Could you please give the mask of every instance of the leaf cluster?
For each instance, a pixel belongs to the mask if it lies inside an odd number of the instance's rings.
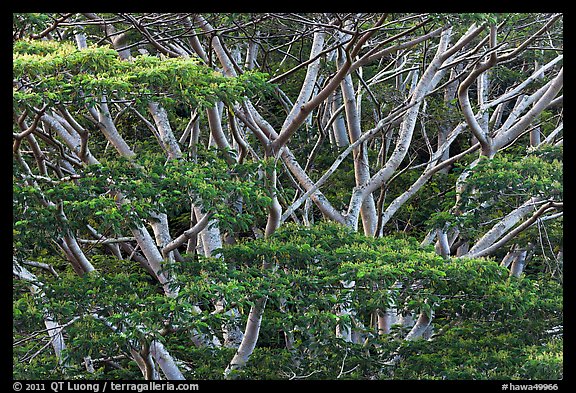
[[[15,105],[23,105],[29,108],[40,107],[45,103],[51,105],[63,103],[80,107],[86,105],[91,106],[98,102],[100,95],[111,94],[115,100],[131,102],[139,107],[152,100],[157,101],[169,108],[177,104],[198,108],[212,107],[217,100],[229,103],[241,101],[244,97],[256,95],[261,96],[273,88],[266,82],[266,75],[255,71],[248,71],[236,78],[226,77],[201,64],[194,58],[163,58],[147,55],[141,55],[124,61],[119,58],[116,51],[109,47],[93,46],[79,50],[68,42],[18,40],[13,47],[13,74],[18,86],[13,89],[13,101]]]

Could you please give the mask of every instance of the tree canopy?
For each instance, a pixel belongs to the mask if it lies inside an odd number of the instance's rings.
[[[384,380],[415,379],[502,379],[551,380],[563,377],[563,15],[549,13],[236,13],[14,13],[13,28],[13,379],[341,379]]]

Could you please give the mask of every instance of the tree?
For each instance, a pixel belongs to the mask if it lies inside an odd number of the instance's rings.
[[[13,269],[15,277],[32,284],[28,290],[14,283],[15,357],[35,365],[30,368],[15,366],[15,375],[42,377],[78,376],[134,378],[134,364],[145,379],[181,379],[192,376],[227,378],[261,376],[257,365],[273,362],[271,378],[301,377],[294,370],[315,370],[316,377],[399,378],[562,377],[557,364],[562,349],[553,333],[561,325],[562,241],[562,14],[237,14],[69,13],[65,14],[13,14]],[[483,352],[465,368],[434,368],[438,348],[451,347],[454,358],[469,356],[451,346],[450,339],[496,351],[513,351],[512,341],[531,354],[511,363]],[[215,352],[214,372],[201,368],[202,349]],[[492,325],[498,340],[488,345],[477,338]],[[472,370],[487,355],[500,370]],[[544,357],[551,367],[535,370],[532,359]],[[414,363],[414,353],[427,352],[430,358]],[[356,362],[356,368],[345,370],[345,359]],[[41,364],[58,364],[56,375]],[[35,347],[47,332],[49,345]],[[536,333],[521,341],[522,329]],[[281,330],[283,342],[269,336]]]

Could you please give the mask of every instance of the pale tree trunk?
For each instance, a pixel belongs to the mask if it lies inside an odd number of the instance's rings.
[[[243,331],[239,328],[240,320],[240,313],[237,308],[233,308],[229,310],[224,311],[226,304],[225,299],[219,299],[216,303],[215,309],[214,313],[218,313],[223,312],[226,317],[230,319],[230,322],[224,321],[221,326],[224,340],[223,347],[234,348],[238,348],[242,341],[244,335]]]
[[[554,79],[550,83],[546,85],[547,89],[541,93],[541,96],[528,112],[523,116],[512,126],[506,129],[503,127],[498,130],[498,134],[494,138],[494,144],[496,149],[500,149],[506,146],[517,138],[526,128],[542,111],[546,109],[563,87],[563,67]],[[534,96],[539,95],[542,90],[541,88]]]
[[[215,253],[215,251],[223,246],[221,235],[217,224],[217,220],[211,219],[206,227],[201,231],[199,235],[202,246],[203,251],[203,255],[210,257],[210,256],[219,257],[219,254]],[[197,221],[201,221],[205,215],[202,211],[198,206],[194,206],[194,212],[196,216]]]
[[[140,225],[132,229],[132,233],[138,244],[157,280],[163,287],[166,296],[172,297],[176,297],[179,291],[178,288],[174,288],[172,281],[163,271],[164,267],[164,258],[157,247],[155,242],[148,231],[144,226]]]
[[[558,141],[555,140],[558,135],[563,129],[563,123],[564,122],[560,123],[558,127],[551,132],[542,142],[542,144],[550,144],[561,145],[562,143],[562,138]]]
[[[144,225],[139,224],[131,229],[132,233],[138,244],[147,262],[149,269],[154,273],[155,277],[163,287],[166,295],[172,297],[176,297],[178,293],[178,288],[170,288],[173,286],[171,280],[162,272],[164,263],[164,259],[152,237]],[[129,159],[135,156],[135,153],[131,150],[117,130],[109,112],[105,97],[101,100],[99,115],[99,125],[106,138],[113,144],[118,152],[121,156]],[[155,118],[159,124],[159,128],[162,128],[162,133],[168,139],[173,136],[168,122],[164,112],[157,106],[151,105],[150,110],[156,109]],[[116,193],[116,200],[119,205],[130,203],[120,193]],[[176,143],[177,150],[170,153],[176,155],[180,153]],[[168,144],[169,147],[175,147],[171,144]]]
[[[517,244],[512,247],[512,248],[505,256],[501,261],[500,265],[506,267],[510,267],[510,276],[518,278],[520,277],[525,267],[527,259],[528,253],[528,247],[523,249]]]
[[[223,246],[221,234],[217,224],[217,220],[210,219],[204,229],[200,232],[199,237],[202,244],[203,255],[209,257],[222,258],[222,255],[216,251]],[[240,312],[234,307],[224,313],[230,318],[230,321],[222,323],[222,329],[224,336],[225,346],[233,347],[237,347],[243,336],[241,329],[238,325]],[[207,219],[207,214],[204,214],[200,208],[195,206],[193,210],[196,215],[197,222],[201,223]],[[221,312],[226,304],[225,299],[218,299],[216,302],[216,308],[215,312]],[[212,344],[215,339],[212,339]]]
[[[488,94],[490,87],[490,79],[489,75],[491,70],[488,70],[477,77],[477,100],[478,106],[482,107],[488,100]],[[478,120],[478,122],[484,134],[488,135],[489,131],[489,115],[488,111],[482,111]]]
[[[155,339],[150,345],[150,354],[158,364],[161,369],[168,380],[185,380],[184,376],[179,369],[174,359],[173,358],[161,342]]]
[[[332,115],[334,119],[332,122],[332,132],[336,146],[340,148],[348,146],[350,142],[349,141],[348,136],[346,132],[345,122],[343,116],[340,114],[339,109],[342,104],[341,103],[342,100],[341,95],[338,91],[335,91],[331,97],[330,102],[330,107]]]
[[[562,212],[553,214],[540,218],[543,214],[555,209],[563,208],[563,202],[547,201],[549,202],[542,202],[540,208],[533,213],[531,217],[526,220],[504,235],[499,231],[511,229],[505,227],[509,225],[513,225],[527,214],[524,205],[518,208],[513,211],[490,230],[481,240],[485,240],[488,234],[491,236],[488,243],[483,245],[483,247],[475,251],[474,253],[470,252],[462,256],[476,258],[488,255],[499,249],[505,244],[516,236],[539,220],[544,220],[553,219],[562,216]],[[531,198],[535,199],[536,197]]]
[[[162,249],[162,255],[169,260],[172,260],[170,256],[177,248],[187,242],[193,241],[194,246],[196,245],[198,234],[208,226],[211,215],[206,214],[192,226],[192,227],[176,238],[170,241],[170,237],[167,236],[168,232],[167,221],[160,227],[165,228],[160,236],[158,230],[155,230],[157,243]],[[200,332],[193,328],[191,337],[194,344],[198,347],[220,347],[221,343],[215,334],[208,335]],[[192,305],[195,314],[199,314],[203,311],[196,305]],[[225,334],[229,329],[227,327],[223,327]],[[195,214],[193,204],[192,206],[192,215]]]
[[[254,350],[258,339],[261,322],[267,300],[267,296],[256,300],[250,310],[247,320],[246,327],[244,333],[244,337],[236,353],[224,372],[224,377],[227,379],[234,379],[234,371],[240,369],[245,366]]]
[[[106,98],[104,95],[101,100],[98,112],[98,126],[108,141],[113,145],[120,155],[127,158],[131,158],[135,156],[135,154],[122,137],[118,131],[114,123],[108,107]]]
[[[347,224],[354,228],[357,227],[357,221],[362,201],[378,188],[391,178],[394,173],[400,165],[407,153],[411,142],[414,129],[419,112],[421,101],[440,79],[435,76],[443,62],[447,59],[469,39],[473,38],[474,34],[469,34],[466,39],[462,39],[449,50],[447,50],[448,43],[451,35],[451,29],[447,29],[442,34],[440,42],[435,57],[427,68],[420,80],[413,90],[409,104],[411,105],[404,115],[403,120],[401,124],[397,142],[394,150],[383,168],[378,171],[366,184],[360,187],[356,187],[352,194],[347,213]]]
[[[267,300],[267,296],[264,296],[256,300],[250,310],[241,342],[232,360],[231,360],[224,373],[224,377],[228,379],[234,377],[233,371],[240,369],[247,363],[249,358],[253,352],[257,342],[259,334],[262,318]],[[269,186],[273,194],[273,202],[269,209],[269,213],[268,220],[265,231],[265,237],[272,235],[280,223],[281,211],[281,207],[276,196],[276,170],[274,170],[269,181]],[[273,266],[268,262],[264,262],[262,269],[269,269]]]
[[[145,380],[159,380],[160,378],[157,368],[149,352],[143,356],[143,354],[135,349],[131,345],[130,352],[132,357],[138,366]]]
[[[304,112],[302,108],[309,100],[313,92],[315,83],[318,75],[320,60],[318,59],[311,62],[308,66],[307,73],[296,102],[284,122],[280,135],[275,144],[271,144],[267,146],[267,155],[276,156],[280,154],[283,147],[288,138],[294,130],[289,130],[296,122],[300,122]],[[234,378],[233,371],[241,368],[246,364],[256,345],[258,338],[262,317],[267,299],[266,295],[256,301],[251,308],[248,318],[242,341],[235,355],[224,372],[226,378]],[[277,199],[276,192],[276,171],[274,171],[268,180],[273,199],[272,204],[269,208],[269,214],[265,232],[266,237],[270,236],[280,224],[281,212],[281,207]],[[324,41],[324,32],[315,32],[310,56],[311,60],[317,53],[321,51]],[[265,262],[262,268],[267,269],[272,267],[270,263]]]
[[[206,109],[207,116],[209,128],[211,133],[210,136],[210,144],[224,151],[227,151],[231,149],[231,146],[226,135],[225,134],[221,122],[221,117],[217,104],[214,107]]]
[[[308,176],[289,149],[286,146],[282,151],[282,158],[287,167],[297,180],[302,187],[307,191],[315,187],[314,183]],[[335,209],[322,192],[316,188],[314,192],[311,193],[310,198],[325,216],[334,222],[345,223],[345,219],[339,211]]]
[[[468,100],[468,90],[474,77],[482,76],[484,72],[495,65],[500,61],[509,58],[511,54],[499,58],[494,50],[486,62],[479,64],[460,86],[458,94],[462,111],[476,139],[481,143],[483,155],[491,157],[501,148],[517,138],[520,134],[532,120],[536,116],[549,104],[562,86],[562,69],[554,82],[545,86],[528,98],[519,97],[516,106],[504,124],[493,133],[494,139],[473,116],[471,106]],[[493,102],[487,103],[481,98],[480,112],[485,113],[486,109],[504,101],[518,92],[532,81],[537,78],[548,68],[561,59],[561,55],[536,72],[522,83]],[[528,105],[538,99],[538,103],[512,127],[517,118],[528,106]],[[491,26],[490,47],[496,47],[496,26]],[[524,43],[514,52],[522,50],[526,43]],[[553,23],[558,16],[554,16],[549,23]],[[532,36],[526,42],[531,40],[536,36]],[[482,89],[482,83],[478,84]]]
[[[148,108],[153,117],[160,137],[160,141],[167,153],[169,159],[179,159],[183,156],[180,148],[171,128],[166,110],[156,102],[149,102]]]
[[[427,332],[430,328],[432,319],[432,311],[430,317],[426,312],[421,312],[416,322],[413,327],[410,331],[405,338],[406,341],[413,341],[424,337]]]
[[[340,283],[346,292],[343,303],[338,306],[339,310],[337,311],[337,315],[339,316],[337,324],[335,333],[337,338],[341,338],[346,342],[353,342],[353,337],[352,326],[340,322],[342,316],[346,316],[351,325],[354,312],[350,305],[350,299],[351,291],[354,291],[355,281],[347,281]]]
[[[441,255],[443,258],[448,259],[450,256],[450,246],[445,228],[438,228],[437,230],[436,228],[437,235],[436,233],[437,238],[436,249],[437,254]]]
[[[456,96],[456,94],[458,87],[458,80],[456,79],[449,84],[446,88],[444,95],[444,102],[448,109],[449,113],[456,110],[455,106],[452,102]],[[450,128],[449,125],[444,122],[439,127],[437,139],[438,149],[446,142],[448,137]],[[443,152],[439,159],[438,158],[438,163],[445,161],[449,158],[449,147],[443,151]],[[452,68],[450,75],[450,79],[454,79],[457,75],[460,67],[456,67]],[[447,174],[449,170],[449,166],[445,166],[444,168],[439,171],[439,173]]]
[[[78,276],[82,276],[84,273],[84,271],[68,247],[66,243],[63,238],[58,238],[60,239],[55,240],[55,242],[63,253],[65,257],[71,265],[74,271]]]
[[[269,185],[268,187],[273,200],[268,208],[269,213],[265,230],[265,237],[268,237],[273,234],[280,224],[280,220],[282,215],[282,208],[278,200],[277,192],[277,172],[275,167],[268,179]]]
[[[341,83],[342,94],[344,102],[346,118],[347,122],[350,142],[354,143],[362,135],[360,120],[360,114],[358,110],[358,105],[354,93],[351,76],[349,73]],[[357,187],[365,185],[370,179],[367,145],[365,142],[353,150],[355,178]],[[375,232],[377,218],[376,213],[376,209],[372,193],[369,193],[363,201],[360,211],[364,232],[366,236],[373,236]],[[340,58],[340,67],[344,61]]]
[[[541,199],[537,197],[532,197],[520,206],[512,211],[496,224],[480,239],[473,245],[465,256],[465,257],[474,258],[483,255],[482,252],[493,244],[520,221],[521,219],[532,211],[536,210],[535,206]]]
[[[429,164],[417,180],[411,185],[399,196],[390,203],[382,214],[381,218],[382,226],[386,225],[397,211],[413,196],[430,180],[435,173],[439,172],[463,156],[475,150],[469,149],[464,152],[450,158],[445,159],[436,165],[432,165],[438,157],[442,157],[456,137],[462,133],[465,128],[465,124],[461,123],[450,133],[443,145],[439,147],[435,153],[430,159]]]
[[[480,143],[483,155],[490,158],[494,156],[496,150],[493,145],[492,136],[488,131],[488,122],[487,117],[488,115],[486,111],[481,111],[479,115],[474,115],[471,103],[469,97],[469,90],[474,81],[477,81],[477,92],[478,100],[480,105],[484,104],[487,97],[487,86],[488,80],[486,74],[488,70],[496,65],[499,60],[495,49],[486,60],[477,64],[470,74],[461,83],[458,89],[458,98],[462,113],[475,139]],[[496,46],[496,36],[497,31],[496,26],[491,25],[490,28],[489,45],[493,50]]]
[[[95,270],[93,266],[87,258],[81,249],[75,237],[70,234],[68,234],[63,237],[65,243],[73,256],[81,268],[83,273],[87,273],[91,272]]]
[[[398,324],[403,324],[404,321],[401,315],[399,314],[397,305],[393,295],[402,289],[402,282],[396,281],[391,288],[387,289],[388,295],[392,297],[392,301],[388,301],[389,305],[386,309],[380,309],[376,310],[376,319],[377,331],[378,335],[389,334],[393,325]]]
[[[84,13],[83,15],[87,18],[94,21],[100,22],[100,26],[106,35],[106,37],[109,37],[111,42],[113,46],[118,52],[119,57],[124,60],[128,59],[131,56],[129,48],[123,49],[126,41],[127,35],[126,33],[118,33],[113,25],[107,22],[95,13]]]
[[[93,156],[88,147],[88,138],[89,134],[87,130],[79,124],[76,121],[64,107],[61,105],[59,110],[62,114],[62,117],[54,111],[53,116],[68,132],[68,136],[64,137],[67,141],[67,145],[73,150],[80,160],[86,164],[98,164],[98,160]]]
[[[73,233],[67,228],[64,235],[56,242],[64,252],[68,259],[71,263],[76,273],[80,275],[91,272],[95,270],[93,266],[80,247]],[[65,214],[63,205],[62,203],[56,204],[47,199],[44,195],[40,195],[39,201],[45,208],[56,208],[56,218],[65,229],[68,225],[68,219]],[[30,168],[26,162],[21,156],[18,148],[14,153],[14,157],[21,165],[25,173],[32,178],[29,182],[27,179],[26,183],[38,189],[39,187]]]
[[[510,270],[510,275],[514,277],[519,278],[521,275],[523,271],[526,264],[527,250],[520,250],[518,254],[519,255],[516,255],[512,262]]]
[[[175,359],[170,354],[163,344],[157,340],[153,339],[150,343],[143,343],[141,351],[138,351],[136,343],[128,342],[133,357],[140,369],[143,375],[147,379],[159,379],[159,375],[155,365],[152,359],[156,361],[167,379],[172,380],[183,380],[185,379],[179,368]],[[105,317],[94,312],[91,316],[100,321],[115,333],[123,333],[127,326],[118,327],[109,322]],[[142,331],[140,327],[134,326],[129,327],[140,331],[140,333],[148,333]]]
[[[98,231],[91,226],[90,225],[86,225],[86,227],[94,237],[96,239],[103,242],[105,246],[116,258],[120,260],[124,259],[122,255],[120,250],[120,246],[117,244],[104,243],[107,239],[107,237],[102,234],[98,233]]]
[[[55,131],[66,144],[75,154],[79,158],[86,164],[97,164],[98,162],[92,155],[87,148],[85,154],[82,154],[82,143],[81,139],[79,135],[75,133],[70,133],[61,123],[57,118],[48,114],[44,114],[41,118],[42,121]]]
[[[66,346],[63,334],[63,329],[59,323],[55,319],[48,309],[43,310],[44,322],[51,344],[58,362],[62,366],[68,366],[62,356],[62,352],[66,349]],[[13,255],[13,275],[30,283],[30,290],[33,295],[39,296],[42,302],[45,303],[45,295],[41,288],[43,284],[38,280],[36,276],[18,263],[15,257]]]
[[[256,41],[250,40],[246,51],[246,55],[244,63],[244,68],[248,70],[253,70],[256,65],[256,61],[259,47]],[[258,32],[255,33],[256,37],[260,36]]]
[[[378,335],[386,335],[390,333],[393,325],[397,323],[397,310],[394,308],[388,308],[384,311],[380,309],[376,310],[376,315],[377,321],[376,319],[377,331]]]
[[[196,252],[199,248],[199,239],[198,234],[191,234],[191,235],[188,240],[186,249],[186,253],[192,253]],[[195,208],[195,204],[191,202],[191,206],[190,219],[191,227],[195,226],[198,221],[196,218]],[[200,254],[202,255],[201,251]]]
[[[320,57],[308,65],[306,74],[298,96],[292,107],[291,111],[284,120],[281,130],[283,130],[289,126],[294,120],[303,105],[310,100],[314,90],[318,76],[320,65]],[[313,59],[322,51],[325,37],[325,32],[319,31],[314,33],[309,59]]]

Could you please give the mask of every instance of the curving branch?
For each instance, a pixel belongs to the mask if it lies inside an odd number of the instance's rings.
[[[559,202],[549,201],[543,205],[536,211],[532,215],[532,216],[500,239],[489,246],[484,248],[475,245],[468,253],[462,256],[468,258],[477,258],[486,256],[491,254],[502,247],[509,241],[514,238],[520,233],[529,227],[541,217],[545,213],[553,209],[561,209],[563,206],[563,202]]]
[[[166,257],[169,253],[175,250],[186,242],[191,238],[198,235],[209,223],[212,217],[212,214],[204,214],[200,220],[191,228],[185,231],[179,236],[164,246],[162,250],[162,254]]]

